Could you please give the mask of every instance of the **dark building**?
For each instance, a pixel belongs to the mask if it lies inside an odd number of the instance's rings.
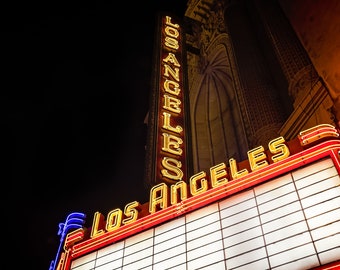
[[[321,123],[325,123],[337,126],[338,111],[336,87],[326,81],[336,77],[323,62],[316,66],[313,62],[317,56],[314,48],[321,43],[328,42],[323,29],[330,20],[337,26],[333,29],[339,33],[339,23],[335,10],[339,10],[339,4],[335,1],[271,1],[258,0],[216,1],[211,0],[201,1],[188,1],[183,23],[183,45],[187,56],[183,65],[185,74],[182,87],[188,101],[184,112],[188,119],[186,128],[187,144],[183,146],[187,151],[187,171],[193,173],[208,169],[215,164],[233,159],[240,161],[246,159],[248,150],[263,145],[265,148],[271,139],[282,135],[287,141],[297,136],[300,131]],[[157,168],[152,167],[155,162],[154,152],[159,141],[153,128],[158,118],[155,108],[150,112],[149,125],[150,133],[149,137],[145,179],[149,186],[154,186],[158,178],[154,172]],[[317,34],[308,24],[300,22],[303,15],[306,21],[316,21],[321,33]],[[159,87],[159,81],[153,77],[153,104],[158,98],[156,94]],[[337,50],[316,52],[320,54],[336,54]],[[161,33],[159,29],[155,46],[157,52]],[[313,35],[320,35],[317,45],[312,43]],[[157,59],[153,68],[159,72]],[[308,48],[301,41],[301,37],[307,44]]]
[[[338,124],[339,114],[336,60],[339,46],[333,45],[328,52],[325,47],[329,39],[340,40],[334,33],[340,30],[338,15],[340,5],[334,1],[293,1],[237,0],[233,1],[213,0],[193,0],[189,2],[183,19],[168,14],[160,14],[156,34],[153,85],[149,114],[147,119],[148,133],[145,181],[150,188],[149,202],[142,205],[136,201],[127,204],[124,209],[113,209],[106,217],[99,212],[95,213],[91,229],[80,228],[67,234],[62,252],[56,265],[60,270],[157,269],[337,269],[340,264],[339,250],[340,198],[340,138]],[[330,21],[334,22],[332,36],[326,26]],[[310,24],[317,24],[319,33],[310,28]],[[325,50],[330,61],[324,61]]]

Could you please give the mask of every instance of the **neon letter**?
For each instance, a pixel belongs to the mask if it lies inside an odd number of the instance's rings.
[[[182,166],[181,162],[175,159],[167,157],[164,157],[162,161],[162,164],[165,169],[163,169],[161,170],[161,174],[165,177],[175,180],[181,180],[184,174],[183,173],[180,169]],[[169,171],[174,173],[175,174],[170,174]]]
[[[171,185],[171,204],[177,204],[178,202],[178,191],[179,189],[180,199],[182,201],[186,199],[187,199],[187,184],[183,181],[179,181],[175,184]]]
[[[259,147],[253,149],[247,152],[250,165],[252,171],[254,171],[262,168],[268,165],[268,163],[266,160],[266,155],[265,155],[263,146],[259,146]]]
[[[171,114],[164,112],[163,113],[163,128],[168,130],[171,131],[178,133],[182,132],[183,130],[183,128],[181,126],[177,125],[176,127],[172,127],[170,124],[170,122]]]
[[[164,86],[165,91],[171,94],[178,96],[180,92],[179,83],[176,82],[171,80],[166,79],[164,82],[163,86]],[[170,88],[171,84],[174,87]]]
[[[290,155],[290,152],[288,147],[285,143],[284,145],[285,140],[283,137],[279,137],[269,142],[269,149],[271,153],[276,154],[271,157],[274,163],[275,162],[282,160],[286,158]]]
[[[182,150],[179,145],[183,143],[183,140],[180,138],[166,133],[162,133],[164,139],[163,140],[163,145],[162,150],[176,155],[181,155],[183,151]]]
[[[242,171],[236,171],[238,170],[236,160],[232,158],[229,159],[229,164],[232,177],[232,179],[237,179],[248,174],[248,170],[246,169],[240,170]]]
[[[119,208],[113,209],[115,210],[110,211],[107,218],[106,229],[109,232],[117,229],[120,227],[122,218],[122,212]]]
[[[173,97],[167,96],[169,95],[164,95],[164,103],[163,108],[173,112],[176,113],[180,113],[181,111],[180,107],[181,101],[178,99]]]
[[[206,178],[205,180],[206,174],[204,171],[202,171],[190,177],[190,191],[193,196],[197,195],[204,192],[208,189],[208,184]],[[198,184],[198,181],[200,181],[200,184]]]
[[[228,182],[228,179],[224,176],[227,176],[227,172],[225,169],[226,167],[225,163],[221,163],[219,164],[214,166],[210,168],[210,173],[211,183],[213,188],[226,183]]]
[[[91,238],[99,236],[105,233],[104,229],[105,225],[105,222],[104,217],[100,212],[96,212],[94,215],[94,217],[91,232]]]
[[[127,204],[124,209],[124,215],[128,218],[126,218],[121,222],[124,224],[128,224],[133,222],[137,220],[138,216],[138,211],[140,208],[140,203],[136,201],[134,201]]]
[[[157,210],[161,209],[165,209],[168,205],[168,197],[167,192],[168,194],[168,188],[166,184],[165,183],[161,183],[151,188],[150,192],[149,211],[151,214],[156,212]]]

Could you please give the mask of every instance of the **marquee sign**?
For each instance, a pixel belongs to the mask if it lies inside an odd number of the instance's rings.
[[[267,151],[263,146],[248,150],[248,160],[238,162],[230,158],[227,164],[221,163],[210,168],[209,173],[203,171],[191,176],[188,181],[180,180],[171,185],[160,183],[151,188],[149,202],[142,205],[136,201],[127,204],[124,209],[112,209],[105,218],[99,211],[94,214],[92,228],[80,228],[68,233],[64,243],[64,252],[61,254],[57,270],[69,270],[73,260],[142,232],[198,210],[230,197],[241,192],[255,187],[319,160],[328,158],[332,161],[337,172],[337,178],[340,171],[340,163],[339,159],[340,143],[338,130],[331,125],[323,124],[301,132],[296,139],[286,142],[282,136],[269,142]],[[340,204],[336,207],[340,209]]]

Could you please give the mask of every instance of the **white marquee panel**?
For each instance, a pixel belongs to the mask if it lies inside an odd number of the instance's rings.
[[[340,259],[340,182],[338,174],[330,158],[328,158],[267,182],[248,190],[179,217],[96,251],[73,261],[71,270],[82,270],[149,269],[158,270],[229,269],[308,269]]]

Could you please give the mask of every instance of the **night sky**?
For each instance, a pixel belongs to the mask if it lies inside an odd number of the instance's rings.
[[[59,247],[58,224],[64,221],[69,213],[77,211],[87,214],[86,227],[91,226],[94,212],[98,211],[105,215],[111,210],[124,207],[127,203],[137,200],[141,203],[148,202],[149,192],[143,185],[146,127],[144,121],[148,108],[151,80],[151,68],[155,27],[155,17],[158,10],[174,12],[182,18],[186,7],[186,0],[152,0],[146,1],[97,3],[46,1],[42,3],[11,3],[2,5],[2,92],[1,105],[3,113],[2,130],[3,177],[2,182],[2,235],[6,256],[19,257],[11,262],[2,261],[3,269],[24,269],[47,270]]]

